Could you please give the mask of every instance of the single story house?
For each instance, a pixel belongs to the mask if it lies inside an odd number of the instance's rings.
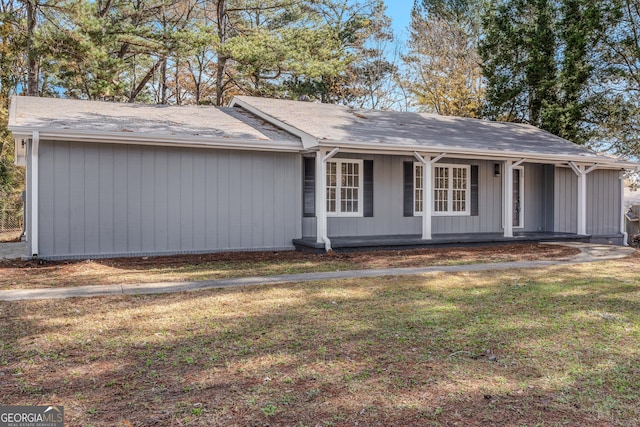
[[[598,154],[532,126],[426,114],[354,109],[345,106],[238,96],[227,107],[146,105],[14,96],[11,104],[9,126],[16,141],[16,163],[27,167],[26,237],[30,256],[52,259],[133,256],[243,250],[288,250],[297,247],[318,250],[360,247],[398,247],[473,242],[574,239],[619,244],[624,242],[623,199],[623,171],[636,168],[636,163]]]

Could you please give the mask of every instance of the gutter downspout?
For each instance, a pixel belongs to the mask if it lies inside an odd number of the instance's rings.
[[[318,204],[316,209],[318,213],[317,218],[317,239],[318,243],[324,243],[326,252],[332,251],[331,242],[328,236],[327,216],[326,205],[326,175],[327,161],[333,157],[339,150],[339,147],[335,147],[332,151],[329,152],[322,158],[322,151],[319,151],[317,157],[316,162],[321,164],[319,166],[320,176],[317,197]]]
[[[620,217],[621,215],[620,224],[620,230],[623,236],[623,246],[629,246],[628,241],[628,234],[626,231],[625,217],[624,194],[625,185],[624,182],[624,172],[620,172],[619,178],[620,180]]]
[[[38,186],[39,182],[39,131],[34,131],[32,136],[31,153],[31,170],[30,174],[31,178],[31,203],[30,212],[31,216],[30,239],[31,254],[34,258],[38,256],[39,248],[39,229],[38,218],[39,208],[38,204],[39,194],[39,190]]]

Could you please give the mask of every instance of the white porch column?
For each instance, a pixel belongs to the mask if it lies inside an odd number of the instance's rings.
[[[423,214],[422,221],[422,240],[432,240],[432,217],[433,209],[432,174],[433,176],[432,170],[433,164],[437,162],[447,154],[443,153],[432,159],[431,156],[423,157],[418,153],[414,151],[414,156],[423,164],[423,180],[422,184],[423,192],[423,199],[422,210]]]
[[[586,199],[587,181],[587,175],[598,167],[597,163],[587,169],[583,166],[579,166],[572,162],[568,163],[578,178],[577,193],[577,234],[582,235],[586,235],[587,233],[586,227],[587,221],[587,203]]]
[[[586,191],[587,187],[586,184],[587,176],[584,172],[584,167],[579,167],[581,172],[578,176],[578,190],[577,201],[578,205],[577,210],[577,233],[580,235],[586,235],[586,216],[587,212],[586,195]]]
[[[316,243],[324,243],[323,238],[324,232],[326,225],[326,194],[325,185],[326,176],[325,163],[321,160],[325,154],[323,151],[318,151],[315,160],[315,180],[316,184],[315,193],[316,228]]]
[[[427,157],[423,165],[423,204],[422,208],[423,212],[422,225],[422,239],[427,240],[432,240],[432,218],[433,192],[431,191],[432,185],[432,162],[430,157]]]
[[[40,140],[38,131],[34,131],[32,136],[31,149],[31,201],[30,212],[31,216],[30,239],[31,255],[35,257],[38,255],[39,251],[39,180],[39,144]]]
[[[316,239],[317,243],[324,243],[326,252],[331,250],[331,242],[328,237],[327,214],[327,207],[326,188],[327,184],[326,177],[327,169],[326,165],[328,160],[334,156],[339,150],[338,146],[329,152],[322,150],[318,151],[316,158],[316,181],[318,185],[316,187],[316,220],[317,224],[316,231],[317,236]]]
[[[504,182],[503,188],[504,212],[503,216],[504,220],[503,230],[504,232],[504,237],[513,238],[513,162],[510,160],[505,160],[504,165],[504,172],[503,176]]]

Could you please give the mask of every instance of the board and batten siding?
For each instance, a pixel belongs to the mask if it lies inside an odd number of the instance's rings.
[[[621,200],[620,171],[612,170],[593,170],[587,177],[587,233],[596,236],[608,236],[620,234],[621,208]]]
[[[587,217],[586,232],[591,235],[598,236],[616,235],[620,233],[620,200],[621,196],[620,185],[620,172],[616,170],[602,170],[596,169],[587,175]],[[569,168],[556,168],[556,198],[555,219],[556,227],[555,231],[577,233],[577,189],[578,179],[576,174]]]
[[[301,188],[301,158],[298,154],[92,143],[42,141],[40,145],[39,240],[40,256],[48,257],[182,253],[191,253],[226,250],[293,249],[292,240],[302,235]]]
[[[521,228],[514,228],[514,231],[537,232],[550,232],[554,231],[553,217],[554,191],[553,185],[554,173],[554,166],[542,164],[525,163],[523,176],[524,182],[524,226]],[[546,214],[551,211],[550,215]]]
[[[556,167],[554,184],[555,190],[554,216],[555,232],[577,233],[577,185],[578,179],[575,173],[570,168],[564,167]]]

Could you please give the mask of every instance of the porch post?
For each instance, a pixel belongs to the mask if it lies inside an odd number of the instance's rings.
[[[39,131],[34,131],[33,134],[31,144],[31,193],[30,208],[29,208],[31,216],[30,236],[30,254],[35,257],[39,255],[39,146],[40,140]]]
[[[327,211],[326,186],[327,186],[326,177],[327,168],[326,167],[327,161],[333,157],[340,149],[337,147],[329,152],[322,150],[318,151],[316,159],[316,178],[318,185],[316,187],[316,208],[317,226],[316,231],[317,235],[316,239],[317,243],[324,243],[326,252],[331,251],[331,242],[328,236]]]
[[[510,238],[513,237],[513,162],[510,160],[505,160],[504,165],[504,183],[503,187],[504,195],[503,199],[504,201],[504,224],[503,228],[504,232],[504,237]]]
[[[427,240],[432,240],[432,220],[433,192],[431,191],[432,185],[432,165],[431,156],[424,158],[423,167],[423,206],[422,229],[422,239]]]
[[[432,180],[432,166],[446,155],[446,153],[442,153],[433,159],[429,156],[423,157],[418,153],[414,151],[414,157],[422,163],[423,167],[423,180],[422,184],[423,192],[423,199],[422,210],[423,214],[422,221],[422,240],[432,240],[432,216],[433,208],[432,210],[433,203]]]
[[[578,178],[577,199],[577,234],[582,235],[586,235],[587,233],[586,227],[587,221],[587,206],[586,199],[587,179],[587,175],[598,167],[597,163],[587,169],[585,166],[578,166],[573,162],[569,162],[569,165],[577,176]]]
[[[315,193],[316,207],[315,205],[316,215],[316,243],[324,243],[323,238],[326,221],[326,182],[325,184],[326,176],[325,163],[321,160],[325,154],[322,150],[317,152],[315,162],[315,171],[316,175],[315,180],[316,184]]]
[[[577,214],[578,215],[577,222],[577,231],[579,235],[586,235],[586,215],[587,211],[586,204],[586,183],[587,175],[584,171],[584,167],[579,167],[581,172],[578,176],[578,193],[577,197],[578,201]]]

